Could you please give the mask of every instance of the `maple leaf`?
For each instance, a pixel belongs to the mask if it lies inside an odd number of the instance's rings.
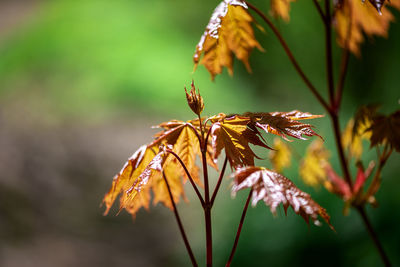
[[[236,168],[247,165],[254,165],[254,158],[258,158],[257,157],[248,144],[252,144],[270,149],[260,138],[259,132],[253,131],[247,126],[251,120],[249,117],[243,117],[236,115],[228,117],[224,114],[221,114],[212,118],[211,121],[214,122],[212,126],[211,131],[213,154],[213,158],[215,163],[223,148],[224,149],[231,166]]]
[[[248,61],[250,53],[254,47],[262,51],[262,48],[255,38],[253,29],[251,25],[254,21],[253,17],[247,11],[248,8],[245,2],[240,0],[223,0],[216,8],[213,13],[204,33],[196,47],[195,53],[193,57],[196,69],[199,62],[205,66],[211,75],[213,80],[216,75],[221,73],[223,67],[227,67],[230,74],[233,75],[233,61],[232,57],[234,53],[238,59],[244,63],[249,73],[251,69]],[[203,56],[200,62],[201,55]]]
[[[271,0],[271,12],[274,17],[280,17],[287,22],[290,20],[289,12],[290,10],[290,3],[296,1],[294,0]]]
[[[330,222],[330,218],[325,209],[318,204],[306,193],[297,188],[289,179],[278,173],[268,169],[260,167],[251,166],[251,167],[240,168],[233,174],[234,178],[234,183],[232,187],[233,194],[245,188],[252,188],[252,205],[255,206],[259,200],[263,200],[267,206],[269,206],[272,213],[275,214],[278,206],[282,203],[286,213],[288,207],[291,206],[295,213],[301,215],[308,224],[309,218],[317,225],[321,225],[317,216],[321,216],[333,230],[333,228]]]
[[[199,167],[195,164],[197,155],[201,158],[201,153],[199,141],[196,132],[199,136],[201,133],[199,127],[199,120],[193,120],[185,122],[176,120],[171,120],[171,121],[162,123],[156,127],[162,128],[165,130],[155,135],[156,139],[148,146],[157,146],[161,144],[170,145],[172,149],[182,160],[194,180],[197,184],[201,185],[199,174]],[[212,147],[210,142],[207,146],[208,164],[218,170],[216,163],[211,160]],[[184,176],[186,182],[187,175],[183,168],[180,165],[179,168]],[[209,130],[209,126],[205,126],[205,130]]]
[[[399,110],[387,116],[383,115],[378,115],[374,118],[371,127],[368,129],[372,132],[371,139],[371,148],[380,144],[388,144],[398,152],[400,152],[400,110]]]
[[[351,156],[356,158],[357,160],[361,158],[363,150],[362,141],[363,139],[368,140],[370,139],[371,133],[367,131],[371,124],[370,120],[363,119],[363,121],[357,120],[356,124],[354,119],[350,119],[342,135],[342,143],[344,148],[348,150]]]
[[[242,115],[247,116],[253,121],[249,124],[250,128],[255,129],[255,127],[261,128],[263,130],[268,133],[271,133],[279,136],[288,141],[291,141],[286,137],[289,136],[299,139],[306,140],[302,135],[309,136],[316,136],[320,137],[317,133],[312,130],[312,125],[299,122],[297,120],[311,119],[323,117],[322,115],[314,115],[309,113],[305,113],[297,110],[295,110],[288,112],[282,112],[260,113],[255,113],[247,112]]]
[[[363,3],[362,1],[354,0],[341,0],[336,10],[334,17],[334,25],[336,29],[337,36],[337,40],[340,46],[349,50],[357,56],[360,56],[360,45],[364,42],[363,32],[370,37],[374,35],[385,37],[387,37],[387,34],[390,22],[394,21],[394,17],[386,7],[387,6],[381,7],[381,15],[374,9],[378,7],[378,2],[383,2],[375,0]],[[390,5],[400,9],[400,0],[392,0]]]
[[[273,167],[275,171],[279,172],[284,168],[289,167],[291,163],[291,151],[289,147],[283,142],[278,138],[274,138],[274,143],[273,148],[274,150],[269,151],[269,158],[272,163]]]
[[[163,175],[164,174],[168,180],[175,204],[178,203],[181,196],[184,197],[184,193],[181,178],[181,174],[177,172],[178,164],[173,156],[163,150],[161,150],[148,164],[141,172],[139,176],[124,193],[121,197],[121,209],[124,208],[134,216],[140,207],[148,208],[150,200],[150,188],[154,195],[153,204],[156,204],[161,201],[167,208],[173,209],[173,207]]]
[[[356,113],[354,125],[353,130],[353,136],[362,135],[366,138],[370,139],[371,143],[371,147],[386,143],[400,153],[400,110],[398,110],[393,113],[389,115],[384,115],[377,112],[379,106],[375,105],[362,106]]]
[[[122,193],[123,195],[120,199],[120,206],[121,208],[125,206],[125,198],[124,194],[132,185],[137,179],[142,172],[150,162],[155,155],[153,151],[147,148],[147,146],[141,146],[128,160],[124,165],[120,172],[113,179],[111,187],[109,191],[103,199],[103,203],[106,205],[106,209],[104,215],[108,214],[111,207],[118,196]],[[135,207],[136,210],[143,206],[147,208],[149,202],[147,197],[141,197],[137,199]],[[142,194],[144,196],[147,194]]]
[[[311,143],[307,149],[306,154],[299,167],[299,173],[305,183],[311,186],[317,187],[320,184],[324,184],[326,187],[326,169],[325,171],[326,166],[329,162],[328,160],[330,156],[329,152],[324,146],[322,140],[316,140]]]

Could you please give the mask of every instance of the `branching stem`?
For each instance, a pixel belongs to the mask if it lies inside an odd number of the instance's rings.
[[[266,23],[271,29],[278,39],[284,49],[292,64],[302,79],[310,90],[321,104],[327,111],[330,111],[330,107],[327,103],[318,92],[314,86],[305,74],[299,65],[293,54],[289,48],[286,42],[278,30],[271,21],[265,14],[256,7],[250,3],[246,1],[246,4],[260,16]]]
[[[210,206],[212,207],[214,203],[215,199],[221,184],[225,171],[227,163],[227,157],[225,157],[225,158],[222,169],[220,173],[220,175],[217,184],[215,188],[210,202]]]
[[[198,266],[197,262],[195,258],[188,240],[182,223],[172,194],[170,186],[164,172],[162,172],[164,180],[166,184],[171,202],[173,207],[173,209],[178,226],[180,231],[186,248],[190,258],[193,266],[196,267]]]
[[[174,156],[179,162],[183,168],[188,177],[189,180],[197,195],[200,201],[202,206],[204,207],[205,205],[205,203],[203,198],[189,172],[187,169],[187,168],[181,159],[176,153],[169,149],[166,149],[166,151]]]

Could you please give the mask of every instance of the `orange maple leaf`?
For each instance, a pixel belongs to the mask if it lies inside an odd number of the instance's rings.
[[[381,14],[377,12],[376,8],[368,1],[363,2],[359,0],[342,0],[335,13],[334,18],[334,25],[336,29],[337,36],[337,40],[340,46],[349,50],[356,55],[360,57],[360,46],[364,41],[363,33],[370,37],[375,35],[385,37],[387,37],[388,30],[390,22],[394,21],[394,17],[385,6],[381,8]],[[397,8],[400,8],[400,0],[392,0],[389,4]]]
[[[205,66],[211,75],[213,80],[217,74],[222,72],[223,67],[227,67],[230,74],[233,75],[233,52],[237,58],[243,62],[250,73],[251,69],[248,61],[250,53],[255,47],[262,51],[262,48],[255,38],[253,29],[251,25],[254,21],[253,17],[247,11],[248,8],[245,2],[240,0],[223,0],[216,8],[213,13],[204,33],[196,47],[195,53],[193,57],[196,69],[199,62]],[[203,56],[200,62],[201,55]]]
[[[213,152],[213,158],[215,163],[223,148],[224,149],[231,166],[235,168],[250,165],[254,165],[254,158],[258,158],[257,157],[250,147],[249,144],[260,146],[270,149],[260,138],[259,132],[251,130],[248,125],[251,121],[249,117],[243,117],[235,115],[226,118],[225,114],[221,114],[212,119],[214,122],[211,128],[211,132]]]
[[[291,2],[293,2],[296,0],[271,0],[270,5],[271,3],[271,12],[274,17],[280,17],[287,22],[290,20],[289,12],[290,10],[290,6]]]

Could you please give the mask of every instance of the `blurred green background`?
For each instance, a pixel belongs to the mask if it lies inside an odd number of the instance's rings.
[[[102,216],[101,199],[110,186],[113,175],[118,172],[127,158],[142,144],[149,142],[155,130],[150,127],[168,119],[188,120],[193,117],[186,104],[183,88],[194,79],[206,102],[205,115],[251,111],[288,111],[294,109],[320,114],[325,113],[301,81],[273,34],[266,27],[266,34],[256,30],[257,37],[266,52],[254,51],[250,59],[253,73],[249,74],[240,62],[235,62],[234,78],[225,71],[213,83],[203,65],[193,74],[192,54],[217,1],[172,0],[168,1],[42,0],[2,0],[0,4],[0,266],[186,266],[190,265],[172,213],[160,205],[139,213],[134,221],[125,211],[115,218],[116,208],[106,217]],[[342,214],[343,202],[322,188],[318,190],[307,186],[298,177],[298,160],[294,160],[291,168],[284,173],[328,210],[337,233],[333,233],[325,224],[321,227],[308,226],[290,210],[286,218],[282,211],[275,218],[263,204],[249,210],[234,261],[232,266],[381,266],[381,261],[358,215],[353,211],[346,218]],[[399,108],[400,24],[391,25],[388,39],[376,38],[362,47],[362,58],[351,58],[341,114],[342,128],[360,104],[381,103],[383,112],[391,112]],[[319,17],[310,0],[293,3],[290,23],[275,21],[303,68],[320,91],[325,95],[324,36]],[[376,197],[381,206],[377,209],[368,208],[367,212],[393,264],[400,265],[399,194],[399,156],[395,152],[384,171],[382,186]],[[229,190],[230,180],[225,179],[213,213],[215,266],[223,266],[230,252],[246,193],[240,193],[232,200]],[[190,202],[178,204],[189,238],[199,261],[204,266],[204,229],[202,213],[191,189],[186,189]],[[332,152],[332,165],[339,171],[329,118],[325,117],[313,122]],[[300,156],[311,141],[296,141],[291,144]],[[261,9],[268,13],[269,1],[253,1]],[[363,159],[366,163],[376,155],[370,150]],[[341,51],[335,50],[336,71]],[[258,150],[259,155],[266,157],[268,152]],[[268,162],[260,160],[259,165],[268,166]]]

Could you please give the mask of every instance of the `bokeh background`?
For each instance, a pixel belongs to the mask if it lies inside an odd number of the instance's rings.
[[[249,74],[241,63],[236,60],[234,78],[225,72],[212,82],[203,65],[193,74],[192,54],[217,1],[172,0],[168,1],[42,0],[1,0],[0,5],[0,266],[10,267],[119,266],[186,266],[190,265],[172,213],[161,205],[140,211],[134,221],[125,211],[117,217],[115,208],[108,217],[102,216],[101,199],[110,186],[113,175],[118,172],[127,158],[142,144],[149,142],[155,130],[150,127],[168,119],[188,120],[194,117],[186,105],[183,87],[194,79],[206,102],[205,115],[251,111],[288,111],[294,109],[320,114],[324,112],[297,75],[273,34],[266,28],[266,34],[256,30],[257,38],[267,52],[254,51],[250,60],[254,73]],[[358,215],[352,211],[348,217],[342,216],[343,203],[323,188],[315,189],[304,184],[298,177],[298,159],[294,159],[291,168],[284,173],[328,210],[337,233],[332,232],[325,224],[321,227],[309,226],[291,211],[285,217],[282,211],[275,218],[263,204],[249,210],[233,266],[381,266],[381,261]],[[399,108],[400,23],[391,25],[388,39],[376,38],[362,48],[362,58],[351,58],[341,114],[342,128],[360,104],[382,103],[382,111],[387,113]],[[323,28],[311,1],[299,1],[293,4],[290,23],[275,21],[306,72],[321,92],[325,90],[324,49]],[[400,265],[400,235],[399,156],[395,152],[384,171],[382,188],[376,196],[381,206],[377,209],[368,208],[367,212],[394,265]],[[229,191],[230,180],[225,178],[213,212],[215,266],[223,266],[230,252],[246,193],[238,194],[233,200]],[[178,206],[195,253],[200,263],[204,264],[204,229],[202,211],[191,190],[187,186],[188,203],[181,202]],[[332,152],[332,164],[339,170],[329,119],[325,117],[313,122]],[[293,147],[301,157],[310,141],[293,143]],[[253,2],[267,13],[269,0]],[[371,150],[363,157],[366,163],[375,156]],[[335,50],[336,71],[341,51]],[[260,165],[269,166],[268,161],[260,161]],[[265,158],[268,152],[258,151]]]

